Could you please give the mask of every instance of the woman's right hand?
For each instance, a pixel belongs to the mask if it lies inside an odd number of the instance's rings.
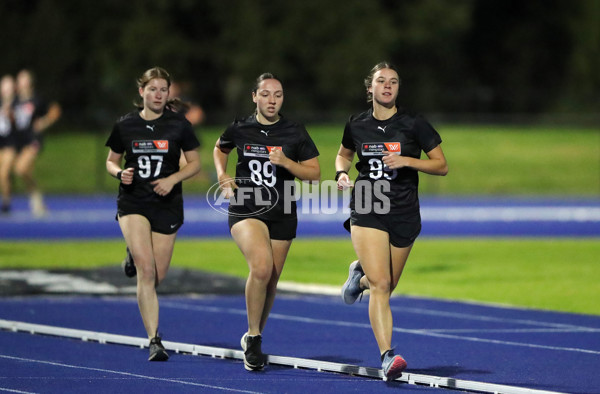
[[[350,178],[348,174],[345,173],[341,173],[338,178],[337,182],[337,186],[338,190],[345,190],[354,186],[353,182]]]
[[[220,176],[219,177],[219,186],[222,192],[225,199],[229,199],[234,196],[234,194],[233,189],[238,186],[236,186],[234,179],[227,174],[226,173]]]
[[[133,168],[128,168],[121,171],[121,182],[125,185],[131,185],[133,182],[134,173],[135,169]]]

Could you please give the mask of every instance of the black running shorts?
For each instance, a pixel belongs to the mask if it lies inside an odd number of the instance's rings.
[[[387,232],[389,235],[390,242],[394,247],[403,248],[412,245],[420,233],[421,229],[421,218],[419,212],[408,214],[387,214],[383,215],[373,214],[359,214],[352,210],[350,219],[344,223],[344,227],[350,232],[350,226],[358,226],[378,229]]]
[[[269,231],[270,239],[277,240],[290,240],[296,238],[296,233],[298,221],[296,216],[282,218],[282,220],[272,220],[259,217],[242,217],[233,215],[229,215],[228,221],[230,230],[237,223],[246,219],[256,219],[265,223]]]
[[[183,205],[179,203],[149,202],[145,203],[133,203],[126,201],[118,201],[117,218],[132,214],[138,214],[147,218],[150,223],[152,232],[164,234],[172,234],[176,233],[183,223],[184,216],[183,209]]]

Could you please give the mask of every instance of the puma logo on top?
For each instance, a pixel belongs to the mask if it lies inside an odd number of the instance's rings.
[[[155,125],[146,125],[146,128],[150,129],[153,133],[154,129]]]
[[[265,134],[265,136],[268,136],[268,131],[262,130],[260,130],[260,132]]]
[[[381,127],[383,126],[378,126],[377,129],[380,130],[382,130],[385,134],[385,128],[386,130],[387,126]]]

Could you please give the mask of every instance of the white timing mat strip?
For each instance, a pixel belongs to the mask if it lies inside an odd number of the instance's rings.
[[[27,323],[0,319],[0,329],[16,332],[27,332],[31,334],[39,334],[78,339],[97,342],[103,344],[119,344],[144,348],[148,346],[148,339],[114,334]],[[441,377],[404,372],[401,377],[395,380],[410,384],[477,392],[512,394],[527,394],[558,393],[556,392],[538,390],[511,386]],[[298,369],[307,369],[325,372],[333,372],[370,378],[383,379],[382,371],[377,368],[367,367],[308,359],[272,355],[268,355],[267,362],[270,364],[291,367]],[[239,350],[166,341],[162,342],[166,349],[179,353],[208,356],[215,358],[222,358],[243,360],[243,352]]]

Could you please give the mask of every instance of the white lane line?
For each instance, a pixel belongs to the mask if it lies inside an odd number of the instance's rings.
[[[569,324],[527,319],[520,319],[490,316],[460,312],[451,312],[440,310],[420,308],[396,306],[391,306],[392,312],[412,313],[422,315],[428,315],[447,318],[455,318],[461,320],[468,320],[514,324],[530,325],[545,328],[552,328],[586,332],[597,332],[600,328]],[[334,286],[310,285],[308,291],[303,291],[303,284],[295,284],[294,286],[284,287],[285,290],[292,290],[300,293],[304,293],[303,301],[324,305],[332,305],[332,300],[321,297],[311,297],[314,295],[328,295],[339,296],[340,292],[340,286]],[[501,308],[522,311],[526,311],[529,309],[516,307],[509,307],[505,305],[481,302],[461,301],[455,301],[458,302],[476,306]],[[338,297],[333,302],[333,304],[343,305],[337,301]],[[363,305],[365,309],[369,306],[367,301]],[[397,297],[401,297],[398,295],[393,295],[392,300]],[[422,297],[413,296],[408,296],[418,299]],[[448,300],[436,300],[440,303]],[[352,307],[360,306],[360,303]],[[280,296],[281,299],[286,296]],[[321,293],[317,292],[321,289]]]
[[[78,369],[104,373],[109,373],[134,378],[138,378],[159,381],[163,382],[174,383],[218,390],[245,393],[258,393],[253,391],[235,389],[219,386],[190,382],[177,379],[161,378],[156,377],[120,371],[76,365],[41,360],[4,355],[0,354],[0,358],[17,361],[35,363],[60,367]]]
[[[393,331],[398,332],[417,335],[459,340],[464,341],[484,343],[531,348],[571,352],[600,355],[600,351],[569,347],[542,345],[523,342],[506,341],[468,336],[461,336],[441,333],[426,329],[410,329],[394,327]],[[269,318],[287,321],[291,321],[309,324],[315,324],[342,327],[350,327],[367,329],[371,329],[370,324],[345,321],[323,319],[295,316],[276,313],[271,313]],[[227,313],[241,315],[246,315],[246,309],[226,308],[191,305],[187,305],[171,302],[162,302],[160,306],[189,310],[194,310],[217,313]]]
[[[35,392],[24,391],[11,389],[6,388],[2,387],[0,387],[0,392],[9,392],[13,393],[30,394],[35,394]]]
[[[599,333],[600,329],[573,329],[567,328],[561,329],[547,328],[515,329],[506,328],[508,329],[423,329],[430,332],[449,333],[526,333],[579,333],[577,334],[586,333]]]
[[[426,330],[411,330],[396,328],[392,331],[398,332],[409,333],[419,335],[450,339],[473,342],[522,347],[558,351],[573,352],[587,354],[600,355],[600,351],[579,348],[544,345],[522,342],[509,341],[475,337],[469,336],[462,336],[440,333],[425,329]]]
[[[415,385],[421,385],[438,388],[449,388],[461,390],[489,393],[524,394],[547,394],[556,392],[490,383],[464,380],[405,372],[396,380]],[[0,327],[16,332],[23,331],[33,334],[46,334],[74,338],[79,337],[84,340],[95,340],[101,343],[108,343],[138,346],[148,339],[97,332],[71,329],[66,328],[3,320],[0,319]],[[316,360],[272,355],[267,355],[267,363],[291,367],[295,369],[302,368],[326,372],[334,372],[372,378],[383,379],[382,370],[374,368]],[[166,348],[178,352],[182,349],[186,352],[195,355],[200,354],[215,357],[239,359],[243,357],[243,353],[238,350],[164,341],[163,343]],[[0,355],[3,358],[40,363],[65,367],[111,373],[142,378],[237,392],[251,392],[170,379],[158,378],[124,372],[45,361]]]
[[[411,313],[425,315],[429,315],[448,318],[454,318],[464,320],[471,320],[515,324],[530,325],[544,327],[548,327],[587,331],[593,331],[597,330],[596,328],[567,324],[532,320],[528,319],[521,319],[505,318],[490,316],[478,315],[456,312],[451,312],[429,309],[393,306],[392,311]]]

